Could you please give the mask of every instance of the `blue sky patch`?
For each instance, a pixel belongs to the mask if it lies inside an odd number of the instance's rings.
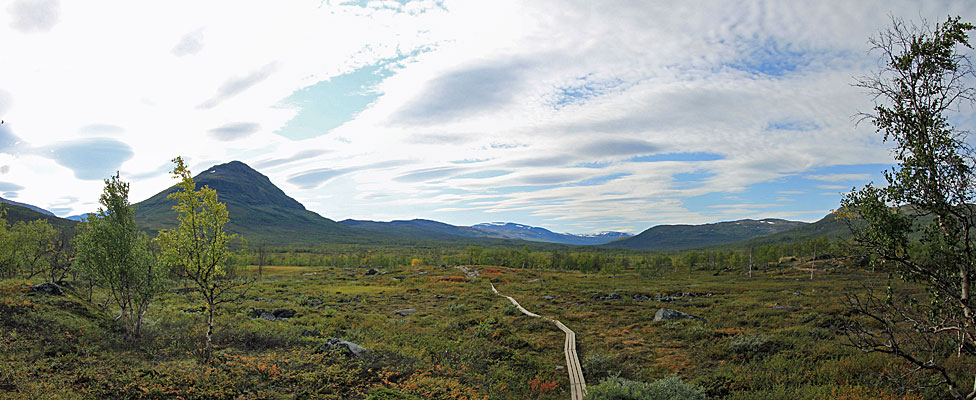
[[[665,153],[639,156],[631,158],[625,161],[632,162],[649,162],[672,161],[712,161],[721,160],[725,158],[723,155],[711,153],[699,152],[688,152],[684,153]]]
[[[764,130],[769,131],[775,130],[796,131],[809,131],[818,129],[821,127],[814,122],[810,121],[794,120],[782,120],[780,121],[775,121],[768,123]]]
[[[391,65],[400,59],[390,59],[373,65],[362,67],[354,71],[333,77],[296,91],[281,102],[286,105],[300,108],[299,113],[275,133],[292,140],[300,140],[321,136],[353,119],[381,95],[374,88],[384,79],[392,75]]]
[[[549,102],[553,109],[558,110],[568,106],[577,105],[581,105],[594,98],[600,97],[621,87],[625,83],[621,79],[616,78],[605,80],[595,79],[592,74],[578,78],[573,82],[567,85],[555,88],[554,98]]]

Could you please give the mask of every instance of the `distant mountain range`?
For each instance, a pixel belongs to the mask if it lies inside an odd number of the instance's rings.
[[[534,227],[512,223],[502,223],[497,222],[477,224],[471,227],[472,228],[495,233],[505,238],[532,241],[550,242],[574,245],[598,245],[607,243],[622,238],[632,237],[630,233],[617,232],[605,232],[587,235],[562,233],[555,233],[546,229],[538,227]]]
[[[808,224],[804,222],[775,219],[763,219],[759,220],[745,219],[741,220],[699,225],[660,225],[650,228],[635,236],[605,244],[609,247],[643,250],[670,251],[705,247],[746,240],[757,237],[775,234],[800,228]]]
[[[849,237],[847,227],[830,215],[814,224],[780,219],[742,220],[699,225],[659,225],[648,229],[635,236],[620,232],[606,232],[589,235],[558,233],[542,228],[507,222],[484,223],[471,226],[457,226],[425,219],[401,220],[382,222],[349,219],[337,222],[310,211],[271,182],[269,178],[238,160],[212,167],[194,177],[197,187],[208,186],[217,191],[219,200],[226,204],[231,219],[226,227],[229,232],[242,234],[250,243],[309,246],[325,244],[417,245],[433,242],[460,244],[526,246],[545,246],[574,245],[649,251],[668,251],[701,248],[733,248],[754,247],[766,244],[783,244],[820,236]],[[176,226],[176,215],[172,208],[175,202],[166,197],[177,189],[173,186],[137,204],[136,221],[144,229],[152,232]],[[60,226],[75,226],[77,222],[59,218],[41,208],[0,198],[8,212],[8,221],[44,218]]]
[[[383,222],[347,219],[338,223],[379,233],[390,233],[420,238],[445,240],[461,238],[484,238],[507,239],[575,245],[595,245],[604,244],[622,237],[630,237],[630,234],[619,232],[606,232],[598,234],[586,235],[555,233],[543,228],[511,223],[485,223],[472,226],[457,226],[430,220],[420,219]]]

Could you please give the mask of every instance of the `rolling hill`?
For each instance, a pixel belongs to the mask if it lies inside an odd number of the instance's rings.
[[[781,233],[802,227],[809,224],[802,222],[777,219],[765,219],[759,220],[745,219],[741,220],[699,225],[661,225],[650,228],[633,237],[608,243],[603,246],[639,250],[668,251],[707,247],[729,243],[738,242],[757,237]]]

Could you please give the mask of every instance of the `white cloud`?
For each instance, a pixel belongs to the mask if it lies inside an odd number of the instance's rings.
[[[311,209],[336,220],[351,217],[378,219],[376,209],[393,218],[421,216],[464,225],[502,217],[562,231],[601,230],[600,224],[639,231],[654,223],[699,223],[739,215],[810,218],[810,212],[832,207],[800,196],[780,208],[708,207],[717,204],[768,204],[783,194],[806,194],[841,187],[781,187],[766,196],[749,188],[798,176],[830,183],[858,183],[867,174],[823,172],[829,166],[891,163],[889,152],[869,126],[854,127],[851,115],[870,106],[870,98],[849,84],[877,64],[867,51],[867,38],[888,24],[888,15],[941,20],[947,13],[974,20],[976,11],[968,2],[773,2],[653,3],[566,1],[437,2],[424,0],[381,7],[378,1],[363,7],[315,1],[275,3],[176,1],[156,4],[48,2],[45,13],[21,12],[12,4],[0,18],[4,62],[0,64],[0,116],[17,129],[13,133],[37,148],[105,136],[125,143],[134,155],[121,163],[122,176],[133,180],[132,197],[139,201],[171,185],[165,166],[177,154],[191,159],[193,165],[237,159],[253,165]],[[317,82],[395,58],[394,73],[373,88],[381,95],[351,120],[320,137],[293,142],[274,133],[295,116],[300,105],[284,107],[282,99]],[[88,212],[100,192],[99,181],[79,181],[68,167],[31,154],[3,154],[0,164],[12,166],[4,181],[21,186],[19,201]],[[713,161],[627,162],[631,157],[656,153],[703,153],[720,155]],[[701,197],[733,195],[745,198],[698,204]],[[55,202],[70,195],[80,199],[75,205]],[[470,177],[480,171],[505,171],[485,177]]]

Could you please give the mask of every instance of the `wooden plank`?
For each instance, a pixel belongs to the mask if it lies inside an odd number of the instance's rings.
[[[493,283],[489,280],[490,287],[494,293],[506,298],[522,313],[529,316],[543,319],[554,323],[556,327],[565,333],[564,350],[570,384],[570,388],[571,400],[583,400],[586,393],[586,387],[585,380],[576,350],[576,334],[560,321],[539,315],[531,312],[522,307],[514,298],[502,294],[494,287]]]

